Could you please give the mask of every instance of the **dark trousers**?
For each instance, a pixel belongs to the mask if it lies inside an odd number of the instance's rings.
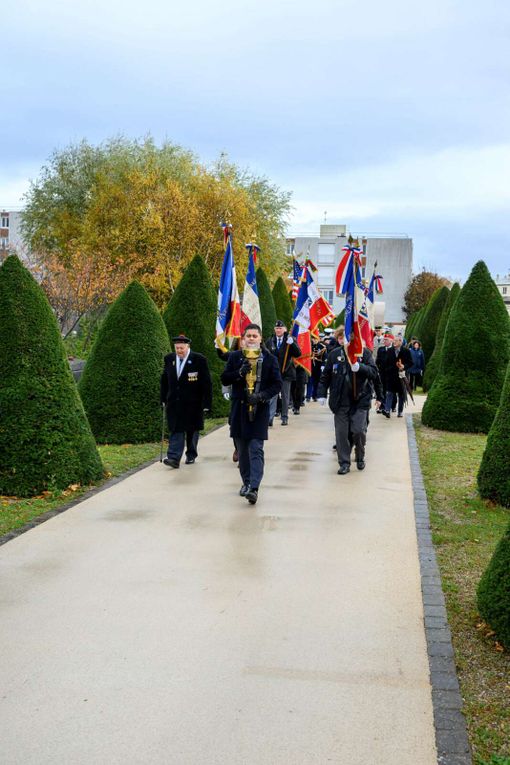
[[[288,419],[288,412],[291,387],[291,380],[283,380],[281,391],[281,415],[282,419]],[[272,398],[270,402],[270,420],[273,419],[277,410],[279,396],[278,394]]]
[[[402,414],[404,406],[404,394],[402,390],[399,390],[398,393],[389,391],[386,394],[386,398],[384,407],[387,412],[391,412],[396,405],[398,397],[398,414]]]
[[[340,465],[350,465],[352,445],[355,449],[355,455],[356,461],[364,460],[365,455],[366,435],[368,424],[368,410],[364,409],[351,410],[350,407],[341,407],[334,415],[337,455],[338,461]]]
[[[264,469],[264,441],[261,439],[250,439],[234,438],[238,453],[239,461],[239,468],[243,484],[249,486],[254,489],[258,489],[262,480]]]
[[[171,432],[169,435],[169,441],[167,453],[168,458],[179,461],[181,460],[185,445],[186,445],[186,458],[196,458],[198,454],[197,450],[197,446],[199,438],[199,431],[187,431],[186,433],[182,432]]]
[[[303,368],[301,367],[296,369],[296,378],[292,383],[291,388],[293,408],[295,410],[299,410],[305,398],[305,389],[307,382],[308,376]]]
[[[409,378],[410,376],[410,384],[411,390],[416,390],[416,389],[418,385],[422,386],[422,382],[423,374],[421,373],[410,373]]]

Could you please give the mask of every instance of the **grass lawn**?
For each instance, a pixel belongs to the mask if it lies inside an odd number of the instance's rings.
[[[21,498],[0,496],[0,536],[10,531],[21,527],[36,517],[46,512],[62,506],[78,497],[95,486],[99,486],[111,477],[116,477],[127,471],[148,461],[159,457],[160,449],[160,443],[142,444],[106,445],[98,447],[106,472],[104,480],[93,485],[83,486],[75,484],[62,491],[46,492],[39,496],[27,499]],[[205,422],[204,435],[225,422],[225,418],[211,418]]]
[[[510,519],[510,510],[480,500],[476,488],[476,475],[487,437],[480,435],[451,433],[434,430],[423,426],[417,414],[414,418],[421,464],[430,508],[433,539],[436,547],[454,645],[456,662],[475,765],[510,765],[510,653],[503,650],[488,627],[478,617],[476,604],[476,589],[479,579]]]

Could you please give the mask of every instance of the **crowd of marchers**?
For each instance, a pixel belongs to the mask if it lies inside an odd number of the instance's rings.
[[[261,329],[257,324],[248,324],[241,337],[228,349],[216,349],[225,366],[221,379],[225,396],[231,403],[229,426],[234,445],[233,461],[237,463],[242,483],[239,494],[253,504],[257,502],[264,471],[264,443],[277,417],[282,427],[289,424],[289,411],[298,416],[305,403],[315,401],[324,406],[328,402],[334,417],[335,443],[339,476],[350,472],[353,455],[357,470],[365,469],[365,450],[370,413],[375,400],[375,411],[389,420],[394,412],[402,418],[405,404],[421,380],[425,365],[420,342],[414,337],[408,344],[403,337],[376,327],[373,351],[366,348],[354,364],[350,362],[344,344],[344,328],[326,330],[312,341],[311,366],[310,374],[299,362],[301,349],[282,321],[277,319],[272,336],[264,342]],[[191,350],[191,338],[180,335],[173,338],[174,352],[166,355],[161,380],[161,401],[166,413],[169,434],[167,454],[164,463],[174,469],[178,469],[185,453],[185,464],[193,464],[197,460],[199,431],[204,427],[203,416],[211,408],[212,382],[206,358]]]

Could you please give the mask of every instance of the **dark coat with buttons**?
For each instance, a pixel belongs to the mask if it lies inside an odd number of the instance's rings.
[[[201,354],[191,351],[182,370],[181,375],[177,379],[176,353],[171,353],[165,356],[160,388],[161,392],[161,402],[166,404],[169,432],[191,432],[202,430],[204,426],[203,410],[212,408],[212,383],[206,357]]]
[[[260,380],[260,387],[258,391],[263,399],[257,405],[254,420],[249,421],[246,383],[245,378],[238,373],[245,359],[241,351],[230,352],[227,364],[221,376],[222,385],[231,386],[230,436],[234,438],[267,440],[268,436],[269,410],[269,402],[271,398],[279,393],[281,389],[282,381],[276,357],[267,352],[263,352],[263,359]]]
[[[285,332],[281,339],[280,349],[278,346],[278,340],[275,335],[271,336],[266,343],[267,350],[277,358],[281,375],[283,380],[295,381],[296,377],[296,369],[292,358],[298,358],[301,354],[301,350],[296,341],[291,344],[287,344],[288,332]],[[283,368],[285,361],[285,369]]]
[[[345,355],[344,345],[340,345],[329,354],[326,364],[320,379],[318,390],[318,398],[326,398],[329,389],[329,406],[332,412],[337,412],[340,408],[348,407],[352,410],[359,409],[370,409],[374,393],[374,388],[379,389],[379,378],[377,369],[371,352],[365,348],[357,372],[353,373]]]
[[[409,350],[402,345],[399,351],[393,346],[390,346],[388,350],[385,346],[381,346],[377,353],[376,363],[378,368],[383,386],[385,391],[397,393],[402,390],[402,386],[399,376],[399,370],[397,366],[397,360],[402,363],[406,372],[412,367],[412,358]]]

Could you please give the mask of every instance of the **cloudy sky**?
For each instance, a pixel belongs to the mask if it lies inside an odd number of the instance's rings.
[[[150,133],[158,140],[166,138],[192,149],[207,162],[223,151],[293,193],[294,212],[289,232],[316,232],[327,210],[327,222],[347,223],[352,232],[403,232],[413,237],[415,271],[424,266],[455,277],[465,277],[474,261],[483,256],[493,274],[510,272],[510,4],[505,0],[385,0],[188,0],[146,0],[142,3],[131,0],[17,0],[2,17],[2,71],[3,113],[1,123],[0,206],[19,207],[21,195],[53,149],[84,138],[95,143],[119,133],[135,138]]]

